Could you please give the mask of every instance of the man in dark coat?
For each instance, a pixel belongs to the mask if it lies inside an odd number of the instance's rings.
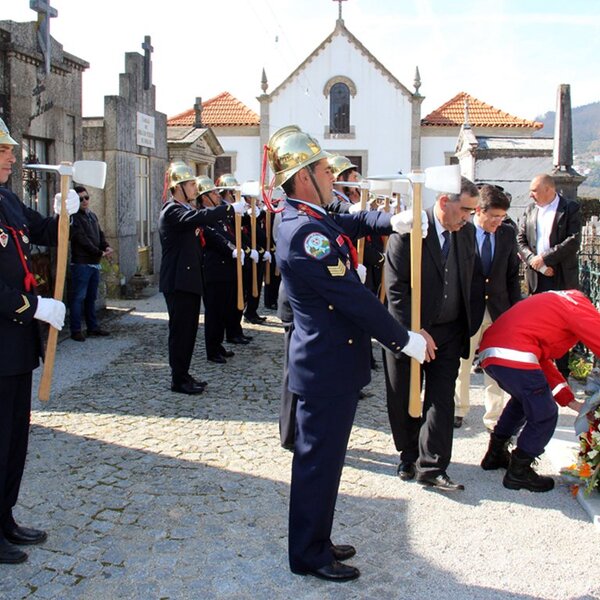
[[[32,244],[49,246],[57,244],[57,218],[51,217],[45,218],[21,202],[17,196],[5,187],[16,159],[13,150],[17,143],[10,135],[5,123],[0,119],[0,335],[0,445],[0,563],[19,563],[27,560],[27,554],[15,546],[43,543],[48,535],[43,531],[19,526],[15,521],[12,510],[17,501],[26,458],[29,430],[31,402],[32,371],[38,367],[42,349],[39,321],[45,321],[60,330],[64,322],[65,306],[61,301],[36,296],[35,278],[31,271],[30,257]],[[72,191],[67,200],[67,208],[71,214],[79,209],[79,199]]]
[[[107,242],[96,215],[89,208],[89,194],[85,186],[74,186],[80,201],[79,211],[72,216],[70,232],[71,246],[71,287],[70,318],[71,338],[80,342],[84,342],[86,338],[81,329],[82,305],[87,328],[87,336],[106,336],[110,333],[100,327],[97,320],[95,305],[100,277],[100,262],[103,257],[110,257],[113,251]]]
[[[462,490],[463,486],[452,481],[446,471],[451,459],[454,410],[454,387],[461,356],[468,356],[470,330],[470,298],[475,250],[474,226],[469,222],[478,202],[478,190],[472,182],[463,177],[460,194],[439,194],[434,207],[426,211],[429,219],[429,229],[423,244],[421,271],[422,284],[421,327],[428,340],[428,352],[433,351],[423,369],[425,377],[423,412],[422,418],[414,418],[408,414],[410,375],[410,359],[384,351],[384,360],[388,413],[396,449],[401,453],[397,473],[404,482],[416,477],[419,483],[445,491]],[[410,323],[411,306],[410,235],[389,237],[386,257],[385,280],[389,311],[397,321],[406,325]]]
[[[171,369],[171,391],[187,394],[201,394],[206,383],[196,380],[188,373],[197,335],[202,289],[202,273],[203,237],[202,226],[216,223],[236,213],[243,214],[246,204],[242,201],[229,205],[196,209],[192,205],[196,198],[198,190],[195,175],[189,166],[179,160],[170,165],[168,172],[170,196],[162,208],[159,219],[159,232],[162,248],[159,289],[164,294],[169,314],[169,362]]]
[[[515,231],[512,226],[503,222],[510,205],[508,198],[497,186],[485,185],[480,188],[480,200],[474,217],[476,250],[471,298],[471,327],[474,332],[471,336],[469,358],[461,359],[455,392],[456,408],[454,426],[459,428],[470,407],[470,375],[474,357],[483,333],[501,314],[521,299],[519,270],[520,262],[517,251]],[[484,424],[488,430],[492,430],[504,407],[504,394],[492,378],[484,373],[484,397],[485,413],[483,417]]]
[[[530,184],[530,196],[533,202],[528,205],[520,220],[517,238],[520,256],[527,266],[526,273],[527,282],[530,294],[553,290],[579,289],[578,254],[581,242],[581,213],[579,203],[569,200],[557,194],[554,179],[549,174],[541,174],[533,178]],[[557,361],[557,366],[563,377],[569,378],[568,353]]]

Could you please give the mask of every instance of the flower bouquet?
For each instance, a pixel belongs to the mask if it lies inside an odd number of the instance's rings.
[[[600,491],[600,406],[596,405],[594,409],[585,414],[588,426],[587,430],[579,432],[579,450],[576,463],[560,471],[564,475],[573,482],[572,491],[575,496],[582,486],[585,495],[589,495],[595,489]]]

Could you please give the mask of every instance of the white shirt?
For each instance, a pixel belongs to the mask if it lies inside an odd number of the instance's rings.
[[[559,197],[556,193],[554,200],[549,204],[538,208],[536,230],[536,254],[541,255],[550,248],[550,236],[556,213],[559,202]]]

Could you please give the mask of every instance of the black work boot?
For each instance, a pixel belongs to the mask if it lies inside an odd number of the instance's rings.
[[[485,470],[496,470],[500,468],[508,469],[510,460],[510,453],[508,450],[508,445],[511,439],[500,437],[491,432],[488,449],[481,462],[481,467]]]
[[[511,453],[509,466],[503,480],[504,487],[515,490],[524,489],[534,492],[546,492],[554,489],[554,481],[551,477],[541,476],[531,467],[536,458],[529,456],[517,448]]]

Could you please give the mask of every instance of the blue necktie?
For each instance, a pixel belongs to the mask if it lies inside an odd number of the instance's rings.
[[[443,244],[441,248],[442,261],[445,265],[446,260],[447,260],[450,249],[450,232],[445,229],[442,233],[444,240]]]
[[[489,232],[484,232],[484,238],[481,249],[481,253],[482,271],[485,276],[489,275],[491,269],[492,259],[492,252],[490,234]]]

